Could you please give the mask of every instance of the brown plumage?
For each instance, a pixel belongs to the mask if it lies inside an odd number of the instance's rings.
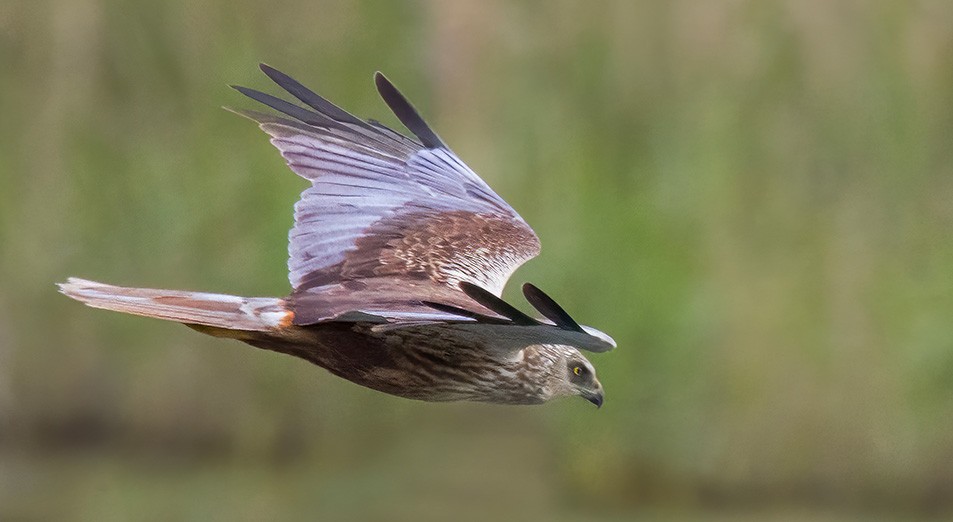
[[[261,65],[263,72],[308,108],[253,90],[236,86],[238,91],[280,112],[283,116],[236,110],[260,124],[295,173],[312,182],[295,206],[295,223],[289,236],[289,277],[293,290],[288,298],[250,298],[206,293],[118,287],[74,278],[60,285],[61,292],[93,307],[180,322],[209,335],[240,340],[256,347],[300,357],[354,383],[401,397],[431,401],[467,400],[507,404],[536,404],[558,396],[579,395],[601,406],[604,394],[594,370],[578,349],[601,352],[616,346],[606,334],[577,323],[553,300],[533,285],[523,286],[526,299],[548,319],[534,320],[499,298],[507,279],[521,264],[539,253],[539,240],[527,223],[452,152],[389,81],[378,73],[375,78],[381,96],[417,140],[408,138],[376,122],[359,120],[271,67]]]

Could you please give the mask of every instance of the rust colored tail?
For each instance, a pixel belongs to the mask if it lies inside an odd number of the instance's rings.
[[[290,325],[294,314],[286,306],[284,300],[276,298],[249,298],[219,294],[195,292],[121,287],[70,277],[67,282],[58,284],[60,292],[91,307],[179,322],[191,325],[198,325],[229,330],[266,331]]]

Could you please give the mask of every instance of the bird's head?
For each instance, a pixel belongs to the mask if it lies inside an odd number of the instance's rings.
[[[552,368],[552,377],[557,383],[553,390],[555,395],[562,396],[568,396],[579,395],[601,408],[604,398],[604,390],[597,378],[593,365],[575,348],[566,346],[560,350],[561,354]]]

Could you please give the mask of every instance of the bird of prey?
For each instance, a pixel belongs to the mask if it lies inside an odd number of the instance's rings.
[[[389,394],[424,401],[475,401],[504,404],[538,404],[560,396],[580,396],[601,407],[605,394],[593,367],[580,351],[605,352],[616,346],[607,334],[578,323],[548,295],[527,282],[522,288],[525,298],[545,319],[533,319],[499,297],[510,274],[540,251],[540,241],[529,225],[445,144],[390,81],[378,72],[375,76],[376,90],[414,139],[373,120],[361,120],[264,63],[261,70],[300,104],[244,87],[234,89],[277,112],[234,111],[258,123],[295,173],[310,182],[294,207],[294,224],[289,234],[289,278],[293,290],[287,298],[251,298],[208,293],[120,287],[74,278],[58,286],[63,294],[93,307],[179,322],[209,335],[240,340],[256,347],[299,357],[357,384]]]

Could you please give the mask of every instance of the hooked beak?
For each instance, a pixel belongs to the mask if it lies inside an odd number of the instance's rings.
[[[601,385],[597,383],[597,387],[593,390],[586,390],[581,393],[582,397],[592,403],[596,405],[597,408],[601,408],[604,401],[604,393],[603,389]]]

